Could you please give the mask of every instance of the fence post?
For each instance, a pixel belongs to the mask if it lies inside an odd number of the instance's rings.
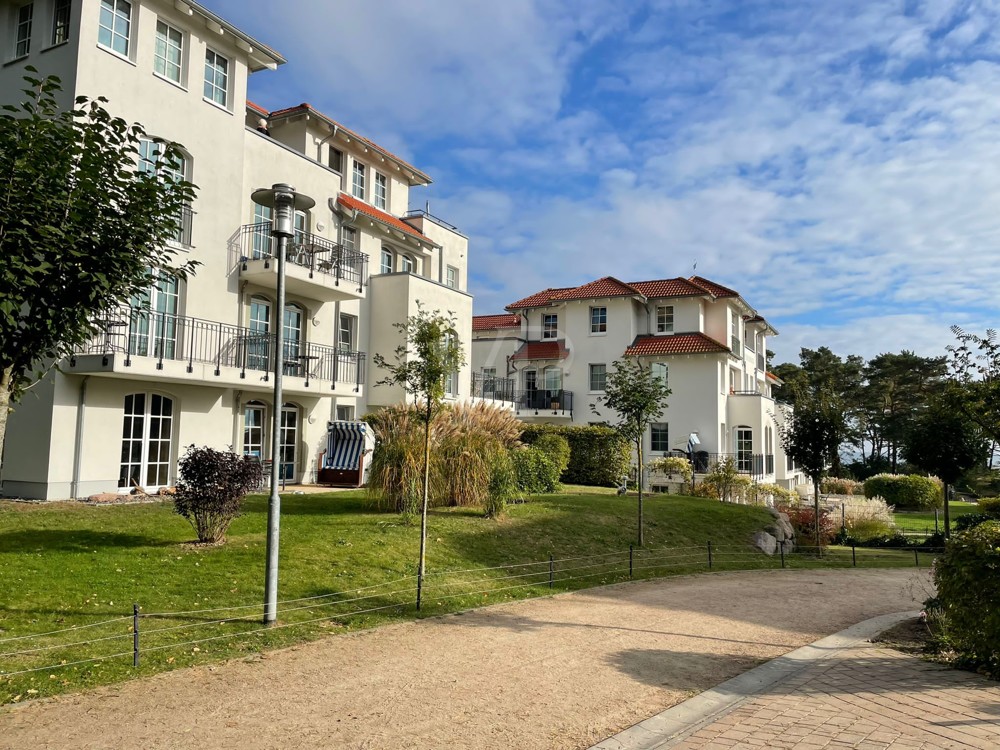
[[[554,560],[552,555],[550,553],[549,558],[549,589],[553,588],[554,584]]]
[[[842,530],[846,528],[846,502],[841,502],[842,520]]]
[[[781,564],[781,568],[784,569],[785,565],[784,540],[778,543],[780,552]]]
[[[139,665],[140,644],[139,637],[139,605],[135,602],[133,605],[133,667],[138,667]]]
[[[919,567],[918,549],[914,548],[913,552],[914,552],[915,567]]]
[[[856,568],[856,546],[852,544],[852,566]]]
[[[935,534],[939,533],[938,513],[939,513],[938,509],[935,509],[934,513],[935,521]]]
[[[709,540],[707,544],[708,558],[708,567],[710,571],[713,567],[712,544],[713,543]]]
[[[633,577],[633,565],[634,547],[630,543],[629,550],[629,579],[631,580]]]

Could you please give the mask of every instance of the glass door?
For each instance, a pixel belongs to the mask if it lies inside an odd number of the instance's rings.
[[[298,422],[298,408],[291,404],[285,404],[282,409],[279,442],[279,478],[288,481],[295,481],[296,453]]]
[[[177,322],[177,313],[179,297],[179,282],[176,277],[165,274],[155,274],[148,290],[132,298],[131,303],[132,310],[129,333],[129,353],[138,356],[151,356],[173,359],[176,352]]]
[[[252,233],[251,258],[255,260],[272,256],[271,247],[272,238],[271,234],[272,208],[258,204],[254,204],[254,213]]]
[[[270,371],[269,359],[270,339],[269,333],[271,305],[269,301],[260,297],[252,297],[250,304],[249,331],[247,338],[247,369],[258,371]]]
[[[245,406],[244,419],[244,428],[243,451],[244,455],[253,456],[263,460],[264,452],[264,431],[265,409],[264,404],[250,403]]]
[[[290,305],[285,308],[283,328],[283,370],[286,375],[304,375],[304,362],[300,359],[303,316],[303,310],[295,305]]]

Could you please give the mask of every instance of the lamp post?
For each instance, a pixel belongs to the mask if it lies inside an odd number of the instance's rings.
[[[315,206],[315,201],[304,195],[297,194],[291,186],[278,182],[269,189],[257,189],[251,196],[255,203],[272,208],[272,237],[276,238],[277,252],[277,275],[274,370],[274,404],[272,412],[271,439],[271,483],[268,510],[264,615],[264,624],[272,624],[276,618],[278,578],[278,562],[280,515],[280,496],[277,491],[280,475],[280,435],[283,400],[282,383],[284,355],[285,260],[288,239],[294,236],[294,216],[296,210],[307,210]]]

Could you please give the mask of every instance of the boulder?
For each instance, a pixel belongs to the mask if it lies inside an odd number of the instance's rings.
[[[86,498],[86,502],[90,503],[105,504],[122,502],[123,496],[116,493],[100,493],[98,494],[92,495]]]
[[[765,531],[757,531],[751,540],[756,547],[769,556],[774,554],[778,547],[778,543],[775,537]]]

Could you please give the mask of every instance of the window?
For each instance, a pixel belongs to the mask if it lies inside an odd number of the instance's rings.
[[[731,339],[731,346],[733,353],[738,355],[742,354],[740,343],[740,338],[741,318],[736,312],[732,312]]]
[[[181,84],[181,75],[183,44],[183,33],[158,19],[156,27],[156,34],[154,54],[154,69],[155,73],[176,83]]]
[[[345,250],[352,252],[357,249],[357,233],[355,229],[347,227],[342,228],[342,245]]]
[[[299,412],[297,407],[292,404],[286,403],[282,409],[280,421],[279,444],[279,478],[291,481],[295,479],[298,421]]]
[[[375,207],[383,210],[387,210],[387,197],[388,189],[386,176],[378,172],[375,172],[374,179],[374,203]]]
[[[401,255],[400,270],[405,273],[410,273],[414,272],[414,261],[410,256],[406,255]]]
[[[210,49],[206,53],[204,88],[204,97],[208,100],[223,107],[228,107],[229,60]]]
[[[23,57],[29,54],[33,14],[33,3],[29,3],[19,7],[17,10],[15,33],[15,47],[14,54],[15,58]]]
[[[558,315],[554,314],[545,314],[543,316],[542,339],[556,339],[558,332]]]
[[[752,430],[748,427],[736,427],[736,457],[738,470],[742,472],[751,472],[753,460]]]
[[[265,406],[262,402],[251,401],[244,408],[244,426],[243,449],[244,455],[253,456],[263,459],[264,453]]]
[[[590,319],[591,333],[606,333],[607,329],[607,307],[590,307]]]
[[[306,236],[308,228],[308,215],[302,211],[294,211],[293,242],[298,245],[303,245],[306,241]]]
[[[51,45],[56,45],[67,41],[69,37],[70,9],[71,0],[55,0],[53,14],[53,20],[51,40]]]
[[[169,162],[164,157],[164,144],[148,139],[140,139],[139,146],[139,154],[138,171],[142,174],[156,175],[162,178],[166,178],[169,183],[174,184],[185,181],[188,171],[188,160],[183,154],[175,153]],[[171,239],[180,244],[191,245],[192,213],[189,207],[183,207],[177,220],[175,235]]]
[[[350,351],[354,351],[354,345],[357,320],[355,316],[341,313],[339,321],[338,338],[338,346],[341,350]]]
[[[130,302],[132,309],[128,335],[128,353],[138,356],[150,356],[167,359],[174,359],[178,334],[177,327],[177,315],[179,299],[179,281],[177,277],[160,271],[152,272],[150,280],[151,284],[147,290],[132,297]]]
[[[272,207],[254,203],[254,207],[252,247],[252,259],[261,259],[272,255],[271,246],[274,241],[271,234]]]
[[[285,307],[283,327],[283,370],[286,375],[304,376],[303,364],[309,361],[301,359],[304,312],[302,308],[294,304],[290,304]]]
[[[331,146],[329,150],[328,160],[328,164],[330,168],[339,173],[341,173],[343,168],[343,152]]]
[[[674,331],[674,309],[672,305],[666,305],[664,306],[657,306],[656,311],[656,333],[670,333]]]
[[[271,348],[270,321],[271,304],[267,299],[259,296],[252,296],[250,303],[249,329],[247,333],[246,356],[246,366],[248,370],[268,372],[271,368],[269,356]]]
[[[140,486],[150,492],[170,484],[171,451],[173,414],[173,399],[154,393],[137,393],[127,395],[124,400],[122,441],[119,483],[120,490]]]
[[[562,389],[562,369],[558,367],[547,367],[544,371],[544,389],[557,398]]]
[[[99,45],[127,57],[130,51],[131,3],[126,0],[101,0],[98,41]]]
[[[381,252],[380,261],[380,273],[385,274],[392,273],[394,269],[393,258],[393,252],[384,248]]]
[[[589,391],[605,391],[606,381],[606,364],[603,363],[599,364],[589,364]]]
[[[445,375],[444,390],[447,395],[454,397],[458,395],[458,370],[454,369]],[[447,331],[444,336],[444,343],[446,347],[451,345],[458,336],[454,331]]]
[[[458,269],[448,265],[446,273],[446,286],[453,289],[458,289]]]
[[[339,421],[354,421],[355,407],[350,405],[346,406],[337,405],[336,408],[336,419]]]
[[[668,424],[664,423],[655,423],[650,425],[651,436],[650,449],[654,452],[659,452],[666,453],[670,451],[669,442]]]
[[[355,160],[353,161],[352,184],[352,192],[353,196],[361,200],[365,200],[366,190],[366,166]]]
[[[496,394],[496,390],[497,384],[496,380],[497,370],[496,366],[495,367],[482,368],[482,396],[485,398],[494,398]]]
[[[668,386],[668,367],[667,363],[659,362],[654,362],[651,366],[651,370],[653,377],[661,381],[664,386]]]

